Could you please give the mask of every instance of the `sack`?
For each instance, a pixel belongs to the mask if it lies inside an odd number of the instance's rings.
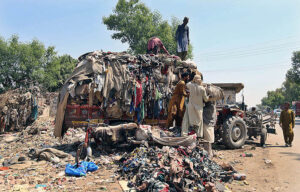
[[[122,110],[119,106],[117,101],[115,101],[106,108],[106,116],[109,118],[113,118],[117,119],[121,118],[123,114]]]
[[[67,164],[65,170],[66,175],[71,176],[76,176],[78,177],[85,176],[87,172],[92,172],[97,170],[98,168],[98,167],[95,163],[91,162],[82,161],[77,168],[77,164],[71,165],[72,164]]]
[[[212,84],[204,84],[205,89],[207,94],[208,95],[212,97],[211,100],[214,101],[220,100],[224,98],[224,94],[222,89],[221,88],[216,86]]]
[[[135,137],[137,141],[143,141],[148,139],[150,134],[151,134],[151,126],[149,125],[140,125],[138,129],[136,130]]]
[[[182,66],[186,68],[196,69],[197,67],[196,63],[193,61],[189,59],[188,60],[182,61]]]

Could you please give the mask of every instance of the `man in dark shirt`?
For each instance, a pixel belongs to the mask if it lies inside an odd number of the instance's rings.
[[[177,43],[177,53],[179,57],[183,60],[185,60],[187,55],[188,48],[189,42],[190,44],[189,33],[189,26],[188,28],[187,24],[189,21],[188,17],[185,17],[183,21],[183,24],[179,25],[176,31],[176,35],[175,36]]]

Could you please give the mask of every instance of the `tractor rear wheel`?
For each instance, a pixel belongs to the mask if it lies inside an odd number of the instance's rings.
[[[245,122],[242,118],[235,116],[233,116],[226,120],[223,124],[223,136],[222,134],[223,141],[226,147],[231,149],[235,149],[239,148],[243,146],[246,140],[247,134],[247,127]]]

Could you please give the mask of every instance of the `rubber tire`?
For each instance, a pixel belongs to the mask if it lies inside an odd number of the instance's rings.
[[[226,147],[230,149],[237,149],[242,147],[245,143],[247,136],[247,127],[245,122],[242,118],[235,116],[232,117],[228,119],[224,122],[222,127],[223,131],[223,136],[222,134],[223,141]],[[239,124],[241,127],[242,135],[241,139],[240,139],[236,142],[232,140],[232,136],[231,133],[233,128],[235,124]]]
[[[82,150],[80,152],[79,160],[84,160],[87,156],[87,148],[86,148],[82,145],[84,145],[84,142],[82,143],[78,146],[78,148],[82,148]]]
[[[262,128],[261,133],[262,131],[260,139],[260,145],[263,146],[265,145],[267,138],[267,129],[266,128]]]

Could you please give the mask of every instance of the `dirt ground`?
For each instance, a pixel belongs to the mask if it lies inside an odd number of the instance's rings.
[[[243,149],[233,150],[229,150],[219,149],[215,151],[216,155],[213,159],[218,162],[226,162],[231,163],[238,172],[247,174],[247,181],[234,181],[225,185],[233,192],[247,191],[270,192],[276,191],[281,192],[294,192],[299,191],[300,185],[299,179],[300,173],[300,142],[298,138],[300,138],[300,119],[297,119],[297,124],[295,128],[295,139],[293,147],[285,148],[281,129],[277,125],[277,135],[268,135],[267,144],[266,148],[259,147],[259,139],[247,143]],[[119,184],[116,180],[117,176],[113,173],[117,166],[110,160],[105,161],[96,157],[96,164],[99,165],[99,170],[89,174],[85,177],[76,178],[72,177],[68,177],[64,175],[65,163],[74,163],[74,157],[70,157],[64,162],[55,165],[49,162],[28,160],[23,164],[18,164],[11,166],[9,170],[0,171],[0,191],[20,191],[24,192],[29,191],[108,191],[117,192],[122,190]],[[39,125],[43,130],[47,130],[38,137],[33,135],[24,136],[15,143],[11,143],[7,144],[0,140],[0,163],[2,164],[5,158],[12,157],[17,154],[22,155],[26,154],[29,148],[33,147],[62,145],[62,142],[53,137],[53,120],[49,121],[47,115],[45,115],[39,118]],[[246,152],[253,154],[253,157],[241,157],[240,155]],[[43,111],[47,114],[49,111]],[[46,187],[39,187],[41,185]]]
[[[293,145],[292,147],[286,147],[283,138],[282,131],[278,124],[276,127],[278,135],[268,134],[267,143],[267,147],[263,148],[259,147],[259,137],[258,139],[248,143],[243,149],[233,150],[219,150],[215,153],[219,156],[214,159],[219,162],[231,162],[236,170],[247,175],[246,182],[240,181],[234,181],[230,184],[226,184],[233,192],[246,191],[273,192],[273,191],[284,192],[293,192],[300,191],[300,182],[299,178],[300,174],[300,120],[299,117],[296,121],[296,125],[294,131],[295,135]],[[254,157],[239,157],[243,152],[252,153]]]

